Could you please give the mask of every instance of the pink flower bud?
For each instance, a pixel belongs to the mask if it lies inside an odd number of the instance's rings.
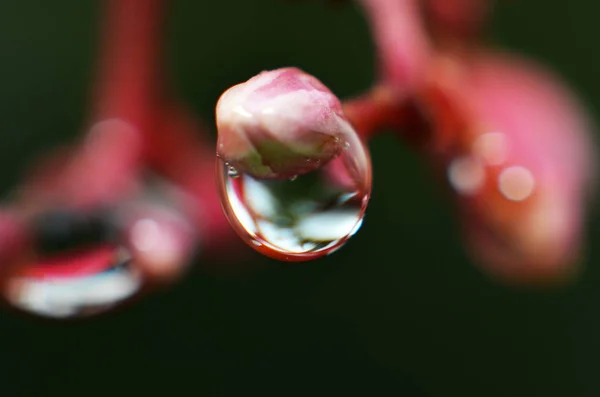
[[[217,152],[219,157],[238,172],[248,174],[258,178],[279,179],[292,177],[312,171],[337,156],[343,151],[347,141],[345,136],[355,133],[342,112],[342,108],[339,99],[317,79],[296,68],[285,68],[263,72],[247,81],[231,88],[222,95],[217,104],[216,115],[218,134]]]
[[[433,145],[434,155],[441,161],[462,213],[468,244],[474,255],[488,271],[500,278],[514,281],[529,282],[563,279],[573,273],[580,258],[583,221],[587,202],[593,185],[596,160],[587,117],[576,99],[557,77],[535,65],[513,57],[487,54],[470,59],[464,71],[451,62],[438,70],[438,78],[430,87],[428,103],[440,114]]]

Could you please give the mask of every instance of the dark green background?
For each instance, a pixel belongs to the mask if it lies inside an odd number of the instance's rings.
[[[501,286],[486,278],[467,260],[460,245],[451,211],[417,159],[390,136],[372,141],[375,183],[371,205],[362,230],[343,250],[321,261],[300,265],[280,264],[250,255],[265,266],[234,276],[220,276],[198,269],[174,287],[115,314],[76,324],[47,323],[4,311],[0,312],[0,395],[121,395],[127,393],[174,395],[227,396],[295,395],[428,396],[600,396],[600,261],[598,249],[600,223],[597,216],[592,221],[590,258],[582,278],[572,287],[554,291],[525,291]],[[205,1],[181,0],[173,2],[168,44],[169,61],[178,93],[202,116],[210,121],[217,96],[227,87],[262,70],[294,64],[315,75],[342,97],[355,94],[368,86],[373,76],[372,49],[365,23],[355,7],[329,7],[315,3],[296,5],[270,0]],[[65,1],[0,1],[0,186],[6,191],[21,178],[19,170],[48,148],[75,137],[85,119],[94,55],[99,2],[75,0]],[[594,111],[600,98],[598,1],[503,1],[492,28],[495,41],[546,61],[570,80]]]

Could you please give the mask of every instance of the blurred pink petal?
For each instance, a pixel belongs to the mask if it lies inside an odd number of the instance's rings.
[[[595,181],[596,159],[588,118],[574,95],[556,76],[534,64],[508,55],[484,54],[468,59],[465,67],[451,59],[442,63],[431,83],[426,100],[438,113],[439,120],[432,146],[434,156],[439,160],[454,191],[461,211],[470,250],[488,271],[500,278],[528,282],[562,279],[576,271],[582,248],[582,233],[586,206]]]
[[[194,229],[188,219],[182,214],[165,206],[139,203],[124,211],[123,216],[127,225],[126,230],[126,244],[138,269],[145,275],[150,282],[157,283],[164,283],[169,282],[180,276],[188,267],[192,256],[197,248],[196,240],[197,236]]]

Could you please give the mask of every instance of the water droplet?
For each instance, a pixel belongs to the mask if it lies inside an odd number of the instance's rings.
[[[271,179],[260,179],[244,173],[232,177],[228,164],[217,158],[218,178],[218,187],[224,210],[231,224],[241,237],[252,247],[266,255],[279,260],[296,261],[315,259],[328,254],[340,248],[358,229],[362,222],[371,190],[371,167],[369,155],[365,145],[357,135],[347,136],[349,142],[348,149],[331,161],[314,161],[321,166],[310,172],[283,180]]]
[[[228,167],[227,165],[227,173],[230,178],[237,178],[239,177],[239,173],[237,169],[234,167],[229,165]]]
[[[21,264],[11,274],[2,291],[4,298],[16,308],[32,314],[52,318],[65,318],[84,317],[109,310],[136,294],[142,287],[142,276],[131,264],[131,256],[125,248],[114,243],[117,227],[110,213],[102,211],[94,213],[82,213],[66,210],[52,210],[40,214],[33,219],[31,230],[34,247],[31,262]]]
[[[351,146],[349,142],[347,140],[344,144],[344,150],[348,150]]]
[[[130,265],[131,259],[125,250],[112,247],[100,247],[81,252],[64,254],[37,263],[33,266],[25,266],[11,278],[4,291],[5,298],[18,309],[44,317],[55,318],[66,318],[83,317],[107,311],[136,294],[142,286],[142,276]]]

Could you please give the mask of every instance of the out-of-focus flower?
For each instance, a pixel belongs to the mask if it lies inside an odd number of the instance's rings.
[[[433,112],[436,121],[430,149],[434,157],[441,165],[455,193],[463,218],[469,248],[486,269],[498,277],[514,281],[533,282],[562,279],[576,271],[581,249],[582,231],[586,204],[593,186],[596,160],[587,117],[575,97],[556,76],[535,64],[511,56],[487,53],[456,61],[446,59],[439,64],[428,86],[425,103]]]
[[[344,149],[347,142],[345,136],[355,133],[342,112],[342,108],[339,99],[317,79],[296,68],[284,68],[278,70],[263,72],[247,81],[231,88],[222,95],[217,104],[216,111],[218,134],[217,152],[221,159],[240,172],[260,178],[289,178],[312,171],[328,161],[338,156]]]

